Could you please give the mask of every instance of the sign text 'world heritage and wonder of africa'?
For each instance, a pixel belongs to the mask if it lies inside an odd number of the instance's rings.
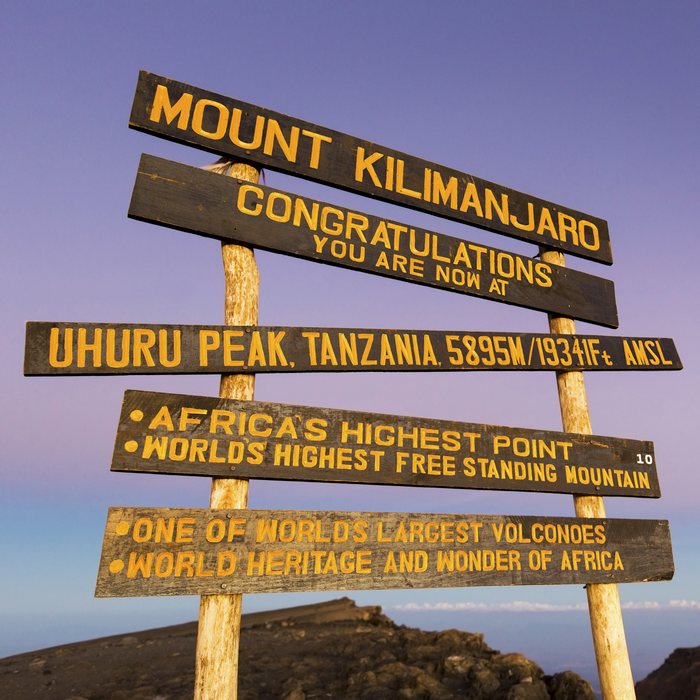
[[[609,280],[528,257],[488,247],[443,234],[427,231],[341,207],[284,192],[148,155],[142,155],[128,215],[143,221],[311,260],[565,316],[614,328],[618,323],[613,283]]]
[[[142,71],[139,78],[129,124],[132,128],[222,155],[256,163],[269,168],[468,224],[604,263],[612,263],[607,221],[435,163],[276,112]]]
[[[120,508],[109,509],[96,589],[97,597],[302,591],[315,590],[459,587],[489,585],[612,583],[671,579],[674,567],[667,521],[476,515],[294,511]]]
[[[24,375],[110,375],[129,374],[246,373],[380,371],[570,370],[677,370],[683,368],[672,339],[660,338],[461,331],[261,326],[233,326],[56,322],[27,322]]]
[[[137,391],[125,392],[112,461],[112,470],[185,475],[354,483],[651,497],[660,496],[653,444],[646,441],[430,419],[252,401]]]

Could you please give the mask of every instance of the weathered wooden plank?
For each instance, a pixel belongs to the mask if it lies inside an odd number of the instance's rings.
[[[123,401],[111,470],[208,476],[439,487],[656,497],[660,495],[652,442],[430,419],[281,404],[127,390]]]
[[[223,240],[232,240],[266,250],[506,303],[565,315],[610,327],[618,326],[613,283],[597,276],[548,264],[542,261],[473,243],[452,236],[416,229],[410,226],[255,184],[239,182],[215,173],[143,154],[131,201],[129,217]]]
[[[613,700],[635,700],[636,696],[625,636],[619,593],[616,584],[604,583],[594,583],[585,587],[596,659],[603,698]],[[575,371],[557,372],[557,386],[563,430],[591,435],[592,429],[583,372]],[[576,516],[586,518],[606,518],[606,511],[603,498],[599,496],[575,495],[573,500]],[[549,326],[551,333],[567,335],[577,332],[572,318],[549,316]],[[565,265],[564,255],[557,251],[541,249],[541,257],[549,263]]]
[[[677,370],[683,368],[672,339],[589,335],[561,336],[546,334],[458,331],[263,326],[222,326],[59,322],[27,322],[24,373],[28,375],[88,375],[222,373],[234,371],[239,373],[385,371],[564,370]]]
[[[485,585],[577,584],[671,579],[674,571],[668,521],[605,519],[584,519],[518,516],[407,513],[119,508],[109,509],[96,588],[97,597],[365,589],[459,587]]]
[[[609,264],[612,260],[607,221],[432,162],[279,113],[163,77],[142,71],[139,78],[129,124],[132,128],[222,155],[228,155],[261,164],[269,168],[468,224],[516,238],[567,251],[575,255]]]

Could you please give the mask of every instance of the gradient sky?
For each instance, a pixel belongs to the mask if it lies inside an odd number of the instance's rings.
[[[144,3],[10,2],[3,14],[0,53],[5,94],[2,110],[3,249],[0,264],[2,318],[0,420],[1,432],[0,563],[0,656],[77,639],[193,619],[197,598],[93,600],[93,588],[108,505],[202,507],[208,503],[207,479],[109,473],[109,464],[124,388],[215,395],[215,377],[25,378],[21,375],[25,320],[175,323],[221,323],[223,286],[218,242],[126,219],[138,158],[143,151],[197,166],[213,160],[208,154],[127,129],[138,69],[144,69],[380,143],[608,219],[614,258],[612,268],[569,258],[569,266],[615,280],[621,335],[674,337],[686,369],[679,373],[598,373],[586,376],[594,433],[654,440],[663,495],[660,500],[607,499],[609,516],[670,519],[677,572],[672,582],[620,586],[633,653],[642,629],[657,629],[634,671],[658,664],[675,646],[700,644],[698,536],[700,483],[693,435],[698,435],[698,229],[691,202],[698,189],[699,60],[700,6],[695,2],[559,3],[393,2],[148,2]],[[536,312],[261,252],[261,323],[545,332],[546,316]],[[259,376],[256,399],[556,430],[561,427],[553,373],[515,373]],[[591,655],[580,586],[353,592],[358,602],[382,604],[394,617],[425,627],[454,626],[492,633],[501,646],[521,650],[520,637],[540,627],[494,621],[536,618],[553,633],[540,654],[554,659],[576,615],[575,658]],[[251,507],[572,515],[570,496],[261,482],[251,484]],[[266,184],[513,251],[534,254],[532,245],[269,172]],[[247,595],[246,610],[301,604],[337,594]],[[579,322],[581,333],[612,332]]]

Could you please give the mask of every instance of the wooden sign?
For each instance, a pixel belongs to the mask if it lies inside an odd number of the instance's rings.
[[[216,153],[260,164],[269,168],[468,224],[607,264],[612,262],[607,221],[438,164],[320,126],[166,78],[141,71],[129,123],[132,128]]]
[[[28,375],[76,375],[252,373],[378,371],[558,370],[679,370],[682,366],[672,339],[581,335],[569,336],[544,334],[456,331],[261,326],[241,327],[150,324],[81,323],[74,322],[27,322],[24,373]]]
[[[668,523],[654,520],[586,519],[486,515],[243,510],[109,508],[96,589],[97,597],[280,592],[319,590],[461,587],[483,585],[579,584],[672,579],[674,570]]]
[[[251,401],[136,391],[125,392],[111,469],[121,471],[225,477],[334,482],[651,497],[660,496],[652,442],[450,421]]]
[[[611,327],[618,325],[613,282],[595,276],[433,232],[420,230],[406,225],[251,183],[242,182],[200,169],[143,154],[131,202],[129,217],[223,240],[230,240],[267,250],[529,308],[537,309]]]

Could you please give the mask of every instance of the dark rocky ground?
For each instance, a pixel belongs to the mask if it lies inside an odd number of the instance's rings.
[[[636,685],[637,700],[700,700],[700,646],[692,648],[681,648],[674,650],[661,666]]]
[[[240,699],[249,700],[256,698],[282,698],[286,700],[309,700],[317,698],[338,698],[352,700],[432,699],[503,700],[593,700],[591,686],[569,670],[547,677],[537,665],[520,654],[501,654],[485,645],[482,635],[450,630],[433,633],[394,624],[378,607],[359,607],[344,597],[336,601],[244,616],[241,651]],[[54,698],[60,700],[174,700],[192,697],[196,623],[179,625],[62,646],[0,659],[0,697],[4,699]],[[674,700],[700,696],[676,694]],[[653,694],[644,697],[667,697]]]

